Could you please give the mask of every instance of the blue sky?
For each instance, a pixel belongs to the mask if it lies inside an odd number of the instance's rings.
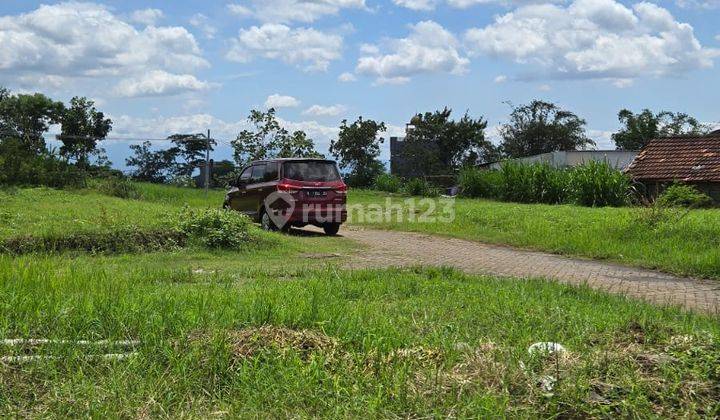
[[[596,139],[600,148],[610,148],[609,134],[618,128],[617,113],[621,108],[684,111],[707,123],[719,122],[720,0],[615,1],[599,0],[302,0],[44,2],[5,0],[0,4],[0,83],[19,93],[39,91],[65,101],[75,95],[89,96],[115,121],[112,138],[163,138],[175,132],[203,132],[209,128],[221,141],[229,141],[244,127],[248,110],[273,105],[290,129],[305,129],[324,152],[342,118],[355,119],[358,115],[387,122],[390,135],[401,134],[405,122],[415,113],[447,107],[487,119],[492,137],[494,128],[505,121],[510,109],[506,102],[521,104],[536,98],[553,101],[587,119],[589,135]],[[115,165],[122,168],[128,141],[112,140],[105,144]],[[215,158],[230,157],[229,148],[221,145]],[[382,157],[388,158],[387,142]]]

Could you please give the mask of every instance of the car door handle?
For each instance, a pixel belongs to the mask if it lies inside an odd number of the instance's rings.
[[[259,192],[262,192],[263,190],[264,189],[260,188],[256,190]]]

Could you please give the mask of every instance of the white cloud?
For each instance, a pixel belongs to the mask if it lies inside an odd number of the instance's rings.
[[[252,16],[253,12],[248,7],[238,4],[233,4],[228,4],[227,7],[230,12],[231,13],[238,16],[245,17]]]
[[[115,88],[115,92],[118,96],[127,97],[158,96],[164,96],[196,91],[206,90],[212,87],[210,83],[198,80],[195,76],[187,74],[173,74],[160,70],[156,70],[141,76],[132,78],[128,78],[120,81]]]
[[[720,0],[676,0],[676,4],[681,7],[684,8],[712,9],[716,9],[720,8]]]
[[[295,21],[307,23],[313,22],[318,19],[324,16],[338,14],[340,10],[348,8],[365,9],[365,0],[250,0],[251,6],[249,7],[235,3],[227,5],[230,12],[241,17],[246,17],[251,16],[263,22],[272,23],[287,23]]]
[[[506,75],[499,75],[494,78],[494,83],[496,83],[498,84],[506,82],[508,78],[507,77]]]
[[[411,76],[422,73],[431,73],[438,72],[460,74],[466,72],[469,60],[461,55],[458,50],[459,46],[455,37],[440,25],[432,21],[424,21],[410,26],[410,33],[407,38],[387,40],[386,45],[387,54],[369,54],[360,58],[356,67],[357,73],[376,77],[377,83],[404,83],[410,80]]]
[[[266,108],[273,108],[277,109],[279,108],[296,107],[300,105],[300,101],[295,98],[291,96],[276,94],[271,94],[266,100],[264,104]]]
[[[194,14],[189,20],[190,25],[198,29],[203,35],[207,39],[214,39],[217,33],[217,28],[213,25],[211,23],[207,16],[201,13]]]
[[[96,80],[97,89],[103,89],[121,74],[124,78],[138,77],[146,73],[159,70],[187,74],[210,65],[203,57],[194,37],[183,27],[162,27],[148,26],[140,31],[102,6],[91,3],[70,2],[53,5],[43,5],[28,13],[0,18],[0,82],[19,83],[22,77],[61,77],[70,82],[81,79],[84,90]]]
[[[233,44],[226,56],[228,60],[244,63],[248,62],[257,56],[272,59],[278,59],[311,71],[325,71],[331,61],[338,60],[341,56],[343,41],[342,36],[325,33],[311,28],[293,28],[280,24],[266,24],[241,30],[238,37],[232,40]]]
[[[551,87],[551,86],[547,84],[543,84],[539,86],[538,85],[538,90],[544,92],[548,92],[553,89]]]
[[[314,105],[303,111],[303,115],[308,115],[322,117],[332,117],[340,115],[346,112],[347,108],[343,105],[335,104],[337,105],[326,106],[318,105]]]
[[[356,76],[353,74],[349,72],[344,72],[338,76],[338,80],[342,82],[353,82],[357,80]]]
[[[467,31],[465,38],[467,45],[474,54],[484,54],[511,59],[519,63],[534,65],[559,78],[594,78],[626,81],[637,77],[675,75],[696,69],[713,67],[713,57],[718,55],[719,51],[703,47],[695,37],[692,26],[679,22],[665,9],[650,3],[638,3],[631,10],[615,0],[576,0],[566,7],[545,4],[521,7],[509,13],[496,17],[495,22],[483,28],[477,28]]]
[[[394,0],[394,3],[399,6],[418,11],[429,11],[434,9],[437,4],[437,0]]]
[[[137,10],[131,13],[131,20],[134,22],[146,25],[147,26],[155,25],[157,21],[163,18],[165,16],[161,10],[152,8]]]

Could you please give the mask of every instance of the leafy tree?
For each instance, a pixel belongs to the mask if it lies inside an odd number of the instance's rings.
[[[43,135],[48,130],[50,125],[59,123],[64,109],[62,102],[56,102],[44,95],[38,93],[30,95],[23,94],[12,95],[5,89],[1,89],[0,94],[0,127],[3,137],[13,137],[21,139],[24,145],[31,151],[35,153],[42,153],[45,149],[45,143]]]
[[[383,122],[379,123],[373,120],[365,120],[360,116],[356,121],[349,125],[346,120],[342,120],[337,140],[331,140],[330,152],[339,162],[339,167],[349,171],[348,179],[353,186],[365,187],[371,185],[376,178],[385,170],[378,158],[380,154],[380,145],[385,140],[377,135],[387,129]]]
[[[94,153],[100,155],[100,160],[104,161],[104,153],[97,148],[97,142],[105,138],[112,128],[112,121],[101,112],[97,111],[92,100],[82,97],[73,97],[70,102],[70,106],[64,110],[60,119],[62,126],[60,139],[63,144],[60,149],[60,155],[69,160],[74,159],[78,167],[89,167],[89,156]]]
[[[191,176],[195,169],[205,164],[207,141],[205,134],[174,134],[167,138],[174,143],[179,155],[184,161],[178,164],[175,172],[177,175],[187,177]],[[210,139],[210,152],[216,144],[216,140]]]
[[[233,156],[236,163],[241,166],[251,161],[277,157],[317,157],[322,156],[315,150],[313,141],[302,131],[296,131],[291,135],[288,130],[282,127],[276,118],[274,109],[270,108],[266,111],[252,110],[247,120],[255,127],[251,130],[244,130],[239,133],[236,139],[230,143],[234,150]]]
[[[507,157],[516,158],[557,151],[576,150],[595,143],[586,136],[585,129],[586,121],[569,111],[562,109],[554,104],[538,100],[534,100],[529,104],[513,108],[509,122],[503,125],[500,130],[502,140],[501,147],[503,152]]]
[[[446,107],[441,111],[430,112],[415,115],[411,120],[412,129],[408,133],[405,139],[403,151],[403,161],[412,167],[426,175],[431,174],[445,174],[457,170],[470,159],[485,161],[494,159],[497,155],[497,148],[489,141],[485,137],[484,131],[487,127],[487,122],[481,117],[475,120],[466,112],[458,122],[450,119],[452,110]]]
[[[309,138],[305,132],[301,130],[297,130],[290,135],[280,138],[275,148],[273,157],[282,158],[299,157],[320,158],[325,157],[315,150],[313,140]]]
[[[126,159],[127,166],[138,168],[132,172],[132,177],[137,180],[156,183],[164,183],[174,176],[177,165],[176,160],[180,153],[179,148],[173,147],[169,149],[153,151],[151,148],[151,142],[146,141],[139,145],[130,145],[130,149],[133,151],[134,155]]]
[[[637,114],[623,108],[618,114],[618,118],[623,126],[618,132],[613,134],[612,138],[618,150],[639,150],[647,144],[651,139],[660,137],[684,135],[701,135],[709,132],[709,127],[700,123],[694,118],[686,114],[663,111],[656,114],[646,108]]]

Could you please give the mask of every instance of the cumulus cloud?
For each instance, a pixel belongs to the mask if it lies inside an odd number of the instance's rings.
[[[295,98],[291,96],[276,94],[271,94],[266,100],[264,104],[266,108],[273,108],[277,109],[279,108],[296,107],[300,105],[300,101]]]
[[[52,5],[43,5],[28,13],[0,18],[0,78],[6,82],[19,82],[19,77],[59,77],[68,80],[82,78],[86,81],[98,79],[103,88],[107,80],[119,77],[134,77],[157,70],[186,74],[210,65],[203,57],[194,37],[183,27],[162,27],[148,26],[140,31],[109,11],[106,7],[90,3],[69,2]]]
[[[378,83],[404,83],[410,80],[411,76],[422,73],[442,73],[461,74],[466,72],[469,60],[460,54],[458,42],[455,36],[438,24],[432,21],[424,21],[410,26],[410,33],[407,38],[387,40],[384,54],[379,50],[374,54],[370,53],[360,58],[356,67],[356,73],[375,77]]]
[[[294,28],[281,24],[265,24],[240,30],[239,36],[233,39],[231,48],[225,57],[229,60],[244,63],[249,62],[257,56],[270,59],[277,59],[310,71],[325,71],[331,61],[340,59],[343,42],[342,36],[322,32],[312,28]]]
[[[177,94],[187,92],[207,90],[214,85],[207,82],[198,80],[195,76],[187,74],[173,74],[160,70],[156,70],[141,76],[124,79],[119,82],[115,88],[115,92],[118,96],[127,97],[156,96],[164,96]]]
[[[210,21],[207,16],[201,13],[196,13],[198,14],[193,15],[189,20],[190,25],[194,27],[201,32],[206,39],[214,39],[217,33],[217,29]]]
[[[253,17],[263,22],[272,23],[287,23],[295,21],[307,23],[313,22],[321,17],[329,15],[336,15],[342,9],[351,8],[362,9],[366,8],[365,0],[250,0],[250,7],[235,3],[229,4],[228,9],[231,13],[243,17]]]
[[[164,13],[159,9],[149,8],[147,9],[137,10],[131,13],[131,21],[149,26],[151,25],[155,25],[157,21],[164,17]]]
[[[346,112],[347,108],[343,105],[335,104],[337,105],[326,106],[318,105],[314,105],[310,107],[303,111],[303,115],[306,115],[322,117],[331,117],[340,115]]]
[[[499,75],[494,78],[494,83],[501,84],[499,83],[503,83],[507,81],[507,76],[505,75]]]
[[[678,75],[692,70],[713,67],[713,58],[719,51],[703,47],[695,37],[692,26],[676,21],[669,11],[654,4],[644,2],[636,4],[632,9],[614,0],[576,0],[566,7],[547,4],[521,7],[509,13],[496,17],[495,22],[483,28],[470,29],[465,36],[466,45],[475,54],[483,54],[510,59],[519,63],[537,66],[556,78],[594,78],[611,80],[616,83],[627,84],[628,80],[643,76]]]
[[[357,80],[356,76],[353,74],[349,72],[344,72],[338,76],[338,80],[342,82],[353,82]]]

